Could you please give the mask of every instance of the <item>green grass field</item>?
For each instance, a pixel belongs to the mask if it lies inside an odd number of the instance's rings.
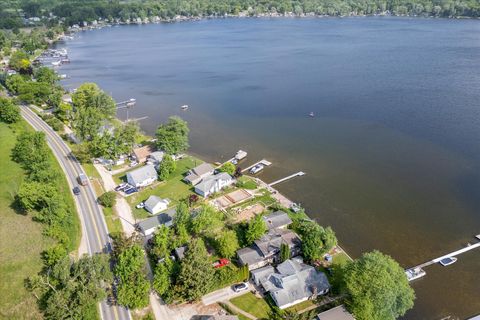
[[[245,294],[230,300],[231,303],[241,309],[253,315],[258,318],[268,318],[268,314],[271,309],[265,299],[261,299],[256,297],[253,293],[249,292]]]
[[[143,219],[149,217],[149,215],[147,211],[143,209],[136,209],[135,207],[138,203],[147,199],[151,195],[155,195],[163,198],[167,198],[171,200],[171,206],[175,206],[178,201],[185,198],[194,193],[191,186],[182,181],[185,173],[190,169],[202,163],[202,161],[190,156],[188,156],[176,162],[177,166],[175,170],[167,181],[160,182],[154,186],[148,187],[139,192],[134,194],[131,196],[126,198],[128,202],[132,207],[132,211],[136,219]]]
[[[19,165],[10,159],[10,151],[15,143],[15,134],[5,123],[0,123],[0,135],[2,142],[0,146],[0,167],[2,171],[0,178],[0,215],[1,219],[0,232],[0,319],[41,319],[42,316],[37,307],[36,300],[24,287],[24,279],[39,272],[43,264],[40,257],[41,252],[54,242],[42,235],[42,225],[33,221],[30,216],[22,215],[15,212],[11,207],[14,195],[23,180],[24,174]],[[16,126],[19,130],[22,125]]]

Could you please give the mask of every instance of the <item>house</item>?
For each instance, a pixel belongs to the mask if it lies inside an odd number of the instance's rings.
[[[351,314],[347,311],[343,305],[341,305],[321,313],[316,316],[315,320],[355,320],[355,319],[352,314]]]
[[[151,184],[152,183],[158,179],[157,171],[155,169],[153,165],[146,165],[144,166],[139,168],[131,171],[126,174],[127,180],[130,185],[137,187],[144,187]]]
[[[145,202],[145,209],[152,214],[156,214],[166,210],[167,209],[170,202],[168,199],[163,199],[154,195],[151,195]]]
[[[206,177],[199,183],[195,187],[195,192],[201,196],[205,198],[214,193],[218,192],[225,187],[231,185],[234,181],[233,177],[227,173],[223,172],[218,174]]]
[[[149,236],[154,233],[156,229],[162,225],[169,227],[173,224],[173,217],[175,213],[174,209],[165,212],[160,214],[153,217],[148,218],[138,223],[137,227],[144,236]]]
[[[274,229],[286,229],[292,222],[292,221],[288,215],[288,214],[282,211],[276,211],[272,213],[263,217],[265,224],[269,230]]]
[[[136,159],[139,163],[143,163],[146,162],[148,156],[155,151],[155,147],[151,145],[148,145],[137,148],[136,147],[133,151],[133,153]]]
[[[205,163],[202,164],[188,171],[187,175],[184,179],[184,181],[191,184],[195,186],[197,184],[204,178],[205,178],[214,174],[214,168],[211,164]]]
[[[154,166],[158,167],[158,166],[162,161],[165,155],[165,152],[161,151],[156,151],[147,156],[147,162],[154,165]]]
[[[325,274],[317,270],[312,266],[305,264],[299,259],[289,259],[280,264],[275,268],[268,266],[251,272],[253,280],[269,294],[275,303],[280,309],[284,309],[309,299],[315,298],[319,295],[323,295],[329,292],[330,285]]]
[[[259,239],[255,241],[251,247],[243,248],[237,251],[238,260],[241,265],[248,265],[249,270],[254,270],[275,262],[278,262],[280,257],[280,252],[282,244],[287,245],[290,250],[290,256],[294,257],[300,254],[301,250],[301,240],[295,232],[285,229],[273,229]]]

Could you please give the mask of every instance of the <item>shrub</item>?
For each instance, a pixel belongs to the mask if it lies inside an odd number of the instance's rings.
[[[0,119],[2,122],[9,123],[14,123],[20,120],[20,111],[19,107],[12,102],[11,99],[5,98],[1,98],[0,96]]]
[[[116,193],[113,191],[108,191],[101,195],[98,199],[99,202],[102,206],[110,208],[114,206],[116,203]]]

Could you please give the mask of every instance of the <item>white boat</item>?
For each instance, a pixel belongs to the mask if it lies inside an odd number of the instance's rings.
[[[62,61],[54,61],[50,63],[54,66],[60,66],[61,62]]]
[[[315,117],[314,112],[310,112],[309,115],[311,117]]]
[[[457,258],[455,257],[447,257],[442,259],[438,262],[443,266],[448,266],[456,262],[457,260]]]
[[[180,108],[183,110],[186,110],[190,107],[187,105],[182,105]]]
[[[408,281],[412,281],[420,278],[426,275],[426,272],[421,268],[412,268],[406,270],[405,273],[407,277]]]
[[[250,174],[255,174],[263,170],[264,169],[264,165],[263,164],[259,164],[253,167],[249,170]]]
[[[247,156],[247,152],[242,150],[238,150],[234,157],[234,158],[239,161],[243,159]]]

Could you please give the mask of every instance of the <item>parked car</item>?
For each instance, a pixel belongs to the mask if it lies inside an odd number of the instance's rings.
[[[233,291],[238,293],[239,292],[244,291],[249,289],[248,282],[246,282],[242,283],[236,284],[232,286]]]
[[[129,166],[132,167],[139,165],[138,164],[138,162],[137,161],[134,161],[130,162]]]
[[[115,189],[115,191],[122,191],[129,185],[126,183],[122,183],[118,185]]]
[[[225,266],[229,264],[231,262],[228,259],[224,258],[223,258],[213,263],[213,267],[216,268],[220,268]]]
[[[138,204],[136,206],[137,209],[141,209],[145,207],[145,202],[143,201]]]
[[[76,185],[73,189],[74,196],[75,195],[79,195],[81,192],[80,188],[77,186]]]
[[[260,164],[257,165],[253,167],[249,170],[250,174],[255,174],[259,172],[264,169],[264,165]]]
[[[124,190],[124,193],[128,195],[131,194],[136,193],[134,192],[138,192],[138,189],[136,187],[132,187],[126,190]]]

